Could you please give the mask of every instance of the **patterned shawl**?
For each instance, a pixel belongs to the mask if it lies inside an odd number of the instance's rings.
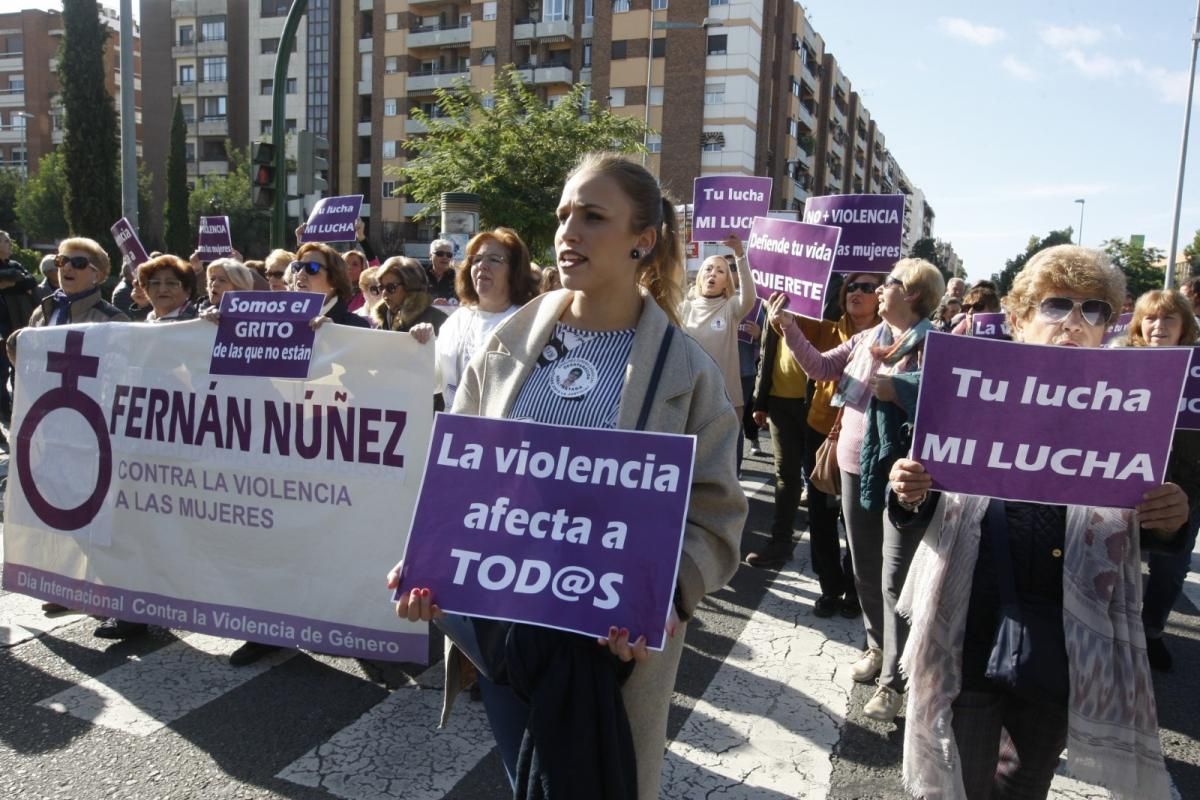
[[[1070,680],[1068,762],[1076,778],[1106,787],[1116,800],[1170,797],[1169,783],[1161,751],[1154,698],[1140,613],[1141,590],[1139,528],[1130,510],[1070,506],[1067,511],[1063,611]],[[961,689],[961,660],[967,608],[987,498],[945,494],[913,561],[897,608],[913,623],[900,666],[909,681],[903,763],[903,780],[909,792],[929,800],[956,800],[965,796],[960,765],[951,725],[953,701]]]

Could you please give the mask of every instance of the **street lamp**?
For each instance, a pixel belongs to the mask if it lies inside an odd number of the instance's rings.
[[[652,0],[649,16],[648,40],[644,122],[645,129],[643,141],[643,148],[642,165],[646,167],[648,156],[648,143],[650,120],[650,97],[652,85],[653,44],[654,38],[652,33],[656,30],[705,30],[711,27],[723,27],[723,21],[710,17],[706,17],[699,23],[662,21],[654,20],[656,10],[653,6]]]
[[[1178,244],[1181,208],[1192,105],[1192,98],[1195,81],[1197,61],[1197,49],[1200,44],[1200,0],[1198,0],[1196,16],[1191,40],[1192,44],[1188,88],[1177,178],[1177,183],[1172,224],[1172,232],[1170,248],[1167,255],[1167,267],[1165,271],[1164,289],[1172,289],[1174,282],[1174,268]]]
[[[1077,244],[1082,246],[1083,221],[1085,205],[1085,199],[1075,199],[1074,203],[1080,204],[1080,215],[1079,232],[1077,238]]]
[[[32,113],[22,111],[11,114],[15,118],[21,118],[23,121],[21,125],[21,147],[23,156],[22,173],[22,179],[27,180],[28,176],[29,156],[27,146],[27,129],[28,121],[35,118]]]

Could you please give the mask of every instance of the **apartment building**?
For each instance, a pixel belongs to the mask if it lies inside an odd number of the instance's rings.
[[[0,15],[0,167],[35,172],[41,158],[62,142],[64,118],[57,74],[58,54],[64,33],[62,17],[59,12],[34,9]],[[101,6],[100,19],[110,33],[104,53],[104,70],[107,92],[112,96],[119,120],[120,111],[119,92],[123,77],[120,67],[120,23],[115,11]],[[134,64],[136,131],[139,156],[142,152],[141,37],[136,23],[134,29]]]

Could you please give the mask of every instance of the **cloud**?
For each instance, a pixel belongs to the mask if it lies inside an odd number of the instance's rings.
[[[1076,48],[1072,48],[1063,53],[1062,58],[1084,76],[1093,79],[1131,77],[1142,81],[1155,91],[1163,102],[1175,104],[1184,104],[1187,96],[1188,73],[1184,71],[1172,71],[1156,66],[1149,66],[1137,58],[1127,58],[1119,59],[1106,55],[1089,55]]]
[[[1034,68],[1011,55],[1006,55],[1001,63],[1002,68],[1011,75],[1016,78],[1023,81],[1033,81],[1037,79],[1038,74]]]
[[[943,17],[938,19],[938,26],[941,31],[948,36],[980,46],[989,46],[1005,38],[1005,32],[1001,29],[983,25],[978,25],[961,18]]]
[[[1052,47],[1080,47],[1094,45],[1100,42],[1104,37],[1104,33],[1100,29],[1082,25],[1066,27],[1051,25],[1042,25],[1039,30],[1039,37],[1046,44]]]

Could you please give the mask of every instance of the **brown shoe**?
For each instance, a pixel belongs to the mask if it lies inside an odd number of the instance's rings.
[[[51,614],[66,612],[72,610],[58,603],[48,602],[44,602],[41,607],[44,613]]]

